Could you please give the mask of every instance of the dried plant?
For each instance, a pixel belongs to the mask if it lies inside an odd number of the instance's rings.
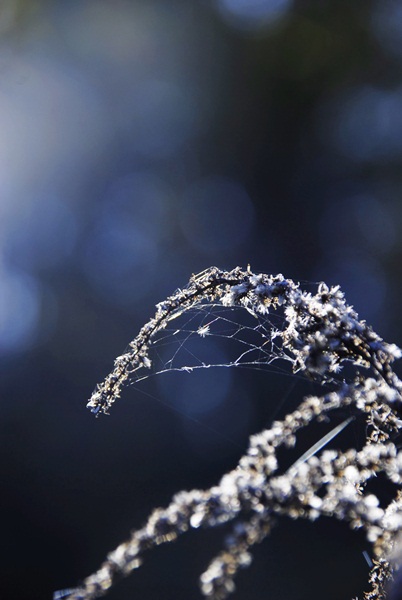
[[[214,558],[200,580],[202,595],[215,600],[226,598],[234,589],[234,579],[238,569],[250,565],[252,545],[262,541],[270,532],[278,515],[314,520],[321,516],[327,516],[349,523],[352,528],[363,530],[372,547],[373,565],[370,576],[371,589],[363,595],[368,600],[385,598],[387,582],[398,567],[397,551],[398,535],[402,528],[402,452],[398,452],[395,441],[402,424],[401,418],[402,384],[392,369],[392,364],[402,353],[394,344],[385,343],[345,301],[339,286],[330,288],[322,282],[314,295],[302,290],[299,285],[281,275],[253,274],[249,268],[245,271],[238,267],[228,272],[213,267],[191,278],[189,284],[158,305],[156,313],[130,344],[130,350],[115,360],[114,369],[96,389],[87,405],[96,416],[107,412],[120,395],[123,386],[137,371],[151,367],[150,349],[156,335],[181,314],[205,303],[227,307],[242,307],[260,319],[266,319],[274,311],[283,314],[282,327],[272,329],[270,342],[275,341],[276,354],[292,363],[293,371],[302,373],[323,385],[331,383],[331,390],[320,396],[310,396],[303,399],[297,409],[272,424],[270,428],[251,436],[248,449],[234,470],[224,475],[218,484],[207,490],[182,491],[175,495],[168,507],[155,509],[144,526],[133,533],[130,539],[109,554],[99,570],[84,580],[77,588],[55,593],[55,599],[88,600],[104,595],[121,575],[126,575],[140,566],[145,552],[160,544],[173,541],[187,530],[233,522],[232,533],[225,539],[223,551]],[[344,451],[324,450],[318,455],[326,439],[285,470],[278,464],[277,451],[280,446],[291,447],[295,445],[298,432],[317,420],[324,420],[336,410],[346,407],[355,415],[361,414],[366,423],[366,438],[361,448],[351,448]],[[381,507],[377,496],[367,491],[366,483],[381,472],[395,488],[394,498],[385,508]],[[354,374],[349,382],[338,375],[345,363],[354,365]],[[333,437],[346,421],[329,434]],[[205,336],[207,326],[198,332]]]

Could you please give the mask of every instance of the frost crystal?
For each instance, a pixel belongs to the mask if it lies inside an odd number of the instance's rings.
[[[264,431],[250,437],[249,448],[235,469],[224,475],[218,484],[209,489],[177,493],[167,508],[154,509],[144,527],[134,531],[129,539],[109,555],[98,571],[84,580],[77,588],[55,593],[54,599],[89,600],[104,595],[121,575],[126,575],[141,565],[144,552],[160,544],[173,541],[191,528],[212,527],[233,520],[232,530],[226,539],[221,553],[212,561],[200,580],[201,591],[205,597],[222,600],[235,590],[234,580],[238,570],[251,564],[251,548],[266,537],[275,523],[276,514],[314,520],[323,515],[347,522],[354,528],[361,528],[372,545],[373,562],[369,580],[371,588],[365,595],[366,600],[385,599],[385,587],[402,560],[398,541],[402,528],[402,453],[395,444],[402,422],[401,414],[402,384],[392,369],[392,362],[402,356],[399,347],[384,342],[347,304],[339,286],[330,287],[321,282],[315,294],[304,292],[295,282],[280,275],[253,274],[238,267],[229,272],[213,267],[191,278],[188,285],[157,305],[157,312],[130,344],[130,351],[115,360],[114,369],[95,390],[87,405],[97,416],[107,413],[134,372],[151,366],[149,352],[154,336],[178,316],[207,302],[227,307],[242,307],[259,319],[270,313],[280,310],[283,317],[282,328],[272,330],[271,340],[294,369],[323,384],[331,382],[334,390],[323,395],[304,398],[296,410]],[[360,450],[352,448],[345,451],[325,450],[318,454],[323,445],[318,442],[310,452],[278,476],[278,448],[293,446],[297,440],[298,432],[315,421],[327,419],[339,409],[344,412],[346,407],[355,417],[365,421],[366,438]],[[365,492],[368,481],[379,474],[386,477],[395,490],[394,499],[384,508],[375,494]],[[348,382],[334,378],[346,362],[355,366],[354,379]],[[209,325],[202,325],[197,332],[202,337],[210,333]]]

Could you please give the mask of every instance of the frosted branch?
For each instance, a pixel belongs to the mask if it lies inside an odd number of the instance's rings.
[[[248,450],[234,470],[224,475],[218,484],[209,489],[178,493],[167,508],[155,509],[144,526],[133,532],[131,538],[109,554],[99,570],[63,596],[69,600],[89,600],[104,595],[120,576],[126,575],[141,565],[145,553],[160,544],[171,542],[191,529],[214,527],[233,520],[232,532],[225,540],[223,549],[200,578],[201,591],[206,598],[222,600],[233,592],[236,572],[250,564],[252,546],[265,538],[273,527],[277,514],[312,520],[325,516],[348,522],[353,529],[363,529],[372,547],[374,560],[370,577],[371,589],[365,596],[367,600],[385,598],[385,586],[398,562],[395,552],[398,536],[402,528],[402,452],[398,452],[394,441],[402,425],[401,417],[402,385],[392,369],[392,362],[401,356],[399,348],[382,340],[356,313],[346,302],[339,286],[330,288],[322,283],[314,294],[301,290],[299,285],[281,275],[256,274],[237,268],[228,272],[213,267],[190,279],[188,286],[178,291],[157,306],[157,312],[130,344],[130,351],[116,359],[114,369],[96,389],[87,405],[96,415],[107,413],[134,372],[151,366],[150,349],[154,336],[179,315],[205,302],[219,304],[225,307],[242,307],[258,317],[280,310],[284,316],[282,328],[274,335],[280,338],[283,350],[292,363],[294,372],[301,372],[323,384],[340,382],[335,390],[321,396],[310,396],[303,399],[298,408],[260,433],[251,436]],[[298,461],[284,472],[278,463],[277,448],[294,446],[299,431],[317,420],[323,420],[345,406],[365,420],[367,433],[365,442],[360,450],[352,448],[345,451],[327,450]],[[376,495],[366,492],[366,483],[381,472],[395,488],[395,498],[383,509]],[[348,383],[334,378],[347,361],[355,366],[355,379]]]

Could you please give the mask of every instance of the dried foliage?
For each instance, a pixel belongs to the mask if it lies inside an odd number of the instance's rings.
[[[96,389],[87,405],[96,414],[107,413],[120,394],[122,387],[138,369],[151,367],[149,352],[153,337],[178,315],[204,302],[219,303],[227,307],[243,307],[258,317],[280,309],[284,316],[282,329],[272,333],[280,342],[281,353],[293,362],[293,370],[324,384],[331,381],[333,390],[322,395],[304,398],[298,408],[260,433],[251,436],[248,450],[235,469],[224,475],[218,484],[207,490],[183,491],[174,496],[170,506],[153,510],[146,524],[110,554],[97,572],[87,578],[75,589],[56,593],[55,597],[73,600],[89,600],[104,595],[121,575],[126,575],[141,565],[145,551],[163,543],[170,542],[190,529],[215,526],[233,520],[232,533],[225,539],[223,551],[212,561],[200,580],[202,595],[215,600],[225,599],[234,589],[234,579],[239,568],[251,564],[251,546],[262,541],[270,532],[277,515],[314,520],[321,516],[328,516],[349,523],[353,529],[363,529],[372,546],[373,564],[369,581],[372,588],[363,596],[368,600],[385,598],[387,582],[398,567],[397,550],[398,534],[402,527],[402,452],[398,452],[395,441],[402,424],[401,416],[402,384],[392,369],[393,360],[401,357],[401,351],[395,345],[386,343],[347,304],[339,287],[330,288],[321,283],[315,295],[301,290],[299,285],[281,275],[271,276],[237,268],[229,272],[213,267],[191,278],[188,285],[157,306],[157,312],[130,344],[130,351],[116,359],[114,371]],[[365,419],[367,435],[363,446],[342,451],[325,450],[318,455],[316,449],[284,471],[278,463],[277,448],[294,446],[299,431],[317,420],[328,419],[332,412],[344,407]],[[381,473],[395,487],[394,499],[383,509],[378,498],[366,489],[367,481]],[[347,361],[355,367],[354,380],[347,382],[337,375]]]

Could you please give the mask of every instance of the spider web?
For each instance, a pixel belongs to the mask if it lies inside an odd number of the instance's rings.
[[[288,324],[282,306],[265,315],[257,314],[242,307],[226,307],[219,303],[209,303],[205,301],[171,318],[166,327],[151,339],[148,355],[152,366],[134,371],[126,385],[135,387],[135,391],[164,406],[178,415],[184,432],[188,431],[191,447],[205,447],[205,440],[202,431],[210,430],[213,445],[217,440],[239,448],[240,430],[244,439],[248,439],[251,426],[251,415],[258,411],[265,427],[295,408],[306,395],[320,395],[339,387],[340,383],[355,376],[354,370],[349,373],[347,368],[337,375],[326,376],[318,381],[309,380],[303,372],[293,372],[294,357],[283,347],[281,334]],[[299,454],[328,431],[315,424],[312,431],[313,438],[300,447]],[[248,372],[237,378],[234,371],[242,369]],[[340,420],[351,415],[340,413]],[[190,421],[197,424],[196,430],[190,426]],[[151,387],[143,384],[150,379]]]
[[[226,307],[221,304],[204,302],[171,318],[166,327],[152,338],[149,349],[150,369],[134,371],[127,385],[133,385],[154,376],[170,372],[188,372],[215,367],[226,368],[243,368],[273,372],[292,378],[306,379],[305,375],[291,371],[295,359],[282,346],[281,332],[287,326],[281,307],[269,314],[260,315],[242,307]],[[319,382],[321,387],[333,383],[340,383],[345,378],[333,375],[327,375]],[[220,361],[214,360],[214,352],[211,353],[212,345],[219,350],[224,360]]]
[[[216,367],[226,368],[233,367],[249,368],[263,370],[274,370],[291,376],[291,367],[280,366],[279,361],[293,362],[292,358],[284,352],[279,334],[283,327],[284,317],[277,313],[261,316],[247,311],[243,308],[228,308],[216,303],[204,303],[188,310],[170,321],[167,327],[155,336],[150,347],[149,357],[151,361],[151,369],[147,372],[141,371],[134,373],[130,385],[140,382],[152,376],[174,371],[179,372],[191,372],[195,370]],[[226,359],[221,361],[213,360],[216,353]],[[218,351],[211,354],[212,342]]]
[[[218,303],[208,303],[204,301],[170,320],[165,328],[152,337],[148,355],[152,366],[148,369],[142,368],[132,373],[126,385],[135,387],[135,391],[161,404],[178,415],[184,431],[194,422],[198,425],[196,429],[190,427],[192,442],[197,445],[194,435],[203,437],[203,431],[209,430],[214,441],[220,439],[223,444],[240,448],[237,434],[232,433],[231,429],[237,429],[243,418],[242,428],[247,427],[251,409],[250,400],[244,400],[245,377],[241,377],[241,386],[235,387],[234,369],[244,369],[286,376],[282,388],[275,400],[275,405],[267,408],[269,413],[278,411],[287,402],[289,390],[294,388],[296,380],[306,380],[300,375],[292,373],[292,359],[283,350],[281,337],[277,334],[286,326],[282,309],[267,315],[256,315],[240,307],[225,307]],[[257,387],[253,380],[247,388],[247,395],[254,395],[250,387]],[[224,420],[218,416],[216,411],[225,410],[225,405],[227,409]],[[197,440],[200,447],[205,445],[205,438]],[[144,385],[147,380],[153,380],[151,387]],[[249,434],[248,429],[243,429],[245,436]]]

